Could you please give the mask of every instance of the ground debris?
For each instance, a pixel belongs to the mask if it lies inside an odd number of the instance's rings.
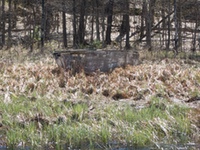
[[[190,98],[186,101],[184,101],[188,103],[196,101],[200,101],[200,96],[195,96]]]

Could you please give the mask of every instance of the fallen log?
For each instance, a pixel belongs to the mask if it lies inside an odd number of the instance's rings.
[[[139,60],[139,56],[138,52],[130,50],[128,51],[108,50],[70,50],[68,51],[57,51],[53,53],[55,59],[58,66],[65,69],[67,71],[71,70],[73,74],[78,73],[83,70],[86,74],[89,74],[98,70],[98,71],[103,72],[109,72],[118,67],[124,67],[127,65],[137,65]]]

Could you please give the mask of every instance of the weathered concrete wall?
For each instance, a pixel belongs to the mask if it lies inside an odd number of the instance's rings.
[[[89,50],[75,50],[73,51],[62,51],[54,52],[54,56],[59,67],[66,69],[66,71],[70,70],[74,73],[80,72],[82,70],[86,71],[84,72],[86,73],[90,73],[94,72],[98,70],[102,72],[107,72],[111,71],[115,68],[120,67],[124,67],[129,64],[130,65],[137,65],[138,63],[139,55],[137,52],[133,51],[127,51],[107,50],[101,50],[97,51]]]

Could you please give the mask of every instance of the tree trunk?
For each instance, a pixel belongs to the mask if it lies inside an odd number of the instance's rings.
[[[101,33],[102,37],[103,45],[104,47],[106,43],[105,38],[105,12],[103,10],[102,21],[101,25],[102,27],[102,31]]]
[[[99,0],[96,0],[96,36],[98,41],[100,41],[100,37],[99,24]]]
[[[36,12],[35,7],[32,7],[32,11],[33,17],[32,15],[34,22],[35,23],[31,24],[31,28],[33,28],[33,31],[30,30],[32,29],[29,30],[30,36],[30,43],[29,46],[30,44],[30,49],[29,53],[32,53],[33,51],[33,47],[34,41],[38,39],[37,34],[38,31],[37,30],[36,23],[35,25],[36,18],[36,14],[37,10]]]
[[[85,30],[85,18],[84,20],[85,14],[86,0],[82,0],[81,6],[80,10],[81,8],[80,13],[79,24],[78,37],[78,41],[79,45],[85,44],[84,43],[84,38],[85,32],[84,34]]]
[[[67,33],[66,29],[67,31],[66,26],[66,16],[64,8],[63,9],[62,14],[62,18],[63,32],[63,42],[64,48],[67,48]],[[63,5],[64,7],[64,3],[63,1]]]
[[[41,52],[43,52],[44,43],[45,35],[45,0],[42,0],[42,15],[41,28]]]
[[[129,20],[129,15],[128,17],[126,12],[124,15],[123,13],[122,21],[121,25],[119,29],[119,35],[115,40],[116,42],[120,42],[121,44],[122,39],[126,34],[127,33],[127,29],[130,28],[126,25],[128,25],[127,22],[128,20],[129,22],[128,18]]]
[[[93,42],[94,40],[94,35],[93,37],[94,33],[94,18],[95,10],[94,6],[95,8],[94,1],[94,0],[92,2],[92,14],[94,14],[90,17],[92,17],[91,20],[91,36],[90,41]]]
[[[178,49],[179,47],[182,51],[182,24],[181,20],[182,22],[181,17],[182,10],[181,7],[181,1],[183,0],[178,0],[178,4],[177,7],[178,5],[177,10],[177,14],[178,28]]]
[[[151,24],[153,25],[154,24],[154,20],[155,8],[156,0],[150,0],[149,4],[149,8],[151,20]]]
[[[171,28],[170,25],[171,27],[171,23],[170,14],[169,16],[171,9],[171,3],[172,2],[168,1],[168,17],[167,24],[168,28],[167,31],[167,39],[168,37],[166,48],[168,51],[170,47],[170,41],[171,37],[170,39],[171,33],[170,35],[171,31],[170,32]]]
[[[108,14],[107,19],[107,23],[106,38],[106,44],[111,44],[111,35],[112,23],[113,9],[114,0],[109,0],[108,4],[106,8],[107,16]]]
[[[197,41],[196,43],[197,37],[197,33],[199,21],[198,22],[199,18],[198,16],[199,16],[198,12],[199,14],[199,10],[197,5],[194,9],[195,9],[195,27],[193,35],[192,48],[191,49],[193,53],[196,51],[196,45]],[[197,3],[197,0],[195,0],[195,3]]]
[[[175,51],[175,55],[177,55],[178,51],[178,26],[177,13],[177,0],[174,0],[174,16],[175,30],[175,38],[174,36],[175,44],[175,48],[174,46]]]
[[[146,45],[150,51],[151,48],[151,32],[152,22],[151,18],[152,20],[151,12],[152,14],[151,7],[151,0],[149,2],[149,9],[148,9],[146,0],[144,0],[145,2],[144,6],[145,4],[145,13],[146,11],[145,15],[146,13],[145,17],[146,31]]]
[[[45,40],[49,40],[50,36],[51,26],[51,24],[53,20],[53,15],[52,11],[51,6],[47,5],[48,6],[45,6],[46,13],[45,11],[46,15],[45,20]]]
[[[2,36],[1,39],[2,37],[1,41],[2,39],[1,43],[2,41],[2,46],[6,45],[5,44],[5,0],[2,0],[2,28],[1,33],[2,31]]]
[[[9,13],[8,22],[8,43],[7,44],[8,48],[11,47],[11,40],[12,36],[11,38],[12,34],[11,36],[12,24],[11,20],[12,14],[11,15],[12,11],[12,0],[9,0],[8,3],[9,7],[8,5],[9,9]]]
[[[144,28],[145,30],[144,23],[145,17],[146,13],[145,15],[146,11],[145,13],[146,9],[145,11],[146,7],[146,3],[144,0],[142,6],[141,20],[140,34],[140,38],[139,42],[142,42],[142,40],[144,36]]]
[[[162,5],[161,14],[163,22],[162,23],[162,35],[161,44],[160,42],[161,47],[165,45],[165,30],[164,30],[166,27],[166,20],[164,19],[165,17],[165,1],[162,1],[161,3]]]
[[[13,11],[15,15],[13,15],[12,28],[16,28],[17,22],[17,17],[16,13],[17,9],[17,4],[16,0],[14,0],[13,4],[14,2],[14,7]]]
[[[76,16],[76,4],[75,0],[73,0],[73,47],[76,48],[78,43],[77,42],[77,36],[76,23],[77,25],[76,21],[77,17]]]
[[[125,27],[126,25],[125,29],[126,27],[126,42],[125,47],[127,50],[130,49],[129,36],[130,27],[129,18],[129,0],[126,0],[126,5],[125,3],[126,7],[126,12],[125,17],[126,23]]]

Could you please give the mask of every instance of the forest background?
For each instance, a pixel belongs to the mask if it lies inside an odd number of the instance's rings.
[[[57,48],[80,48],[84,48],[95,49],[104,48],[108,45],[111,45],[111,48],[125,49],[136,48],[140,46],[144,47],[149,50],[157,49],[162,50],[172,50],[176,54],[180,51],[194,51],[199,50],[199,15],[200,2],[197,0],[118,0],[47,0],[6,0],[2,0],[0,3],[0,18],[1,22],[0,27],[0,41],[1,49],[4,47],[8,48],[14,45],[22,45],[32,51],[36,48],[41,48],[42,52],[46,43],[56,43]]]

